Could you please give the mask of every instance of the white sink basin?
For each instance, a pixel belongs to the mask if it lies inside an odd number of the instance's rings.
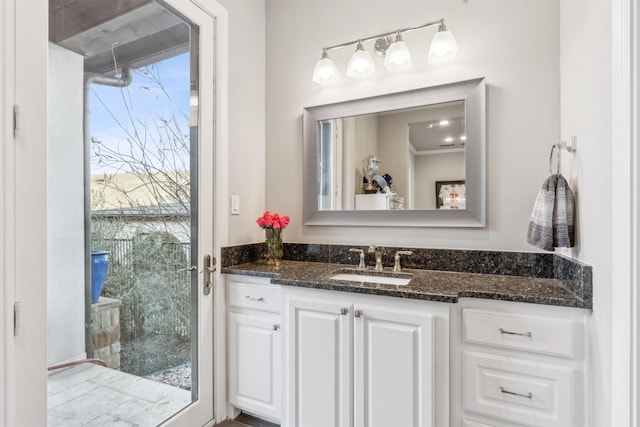
[[[330,279],[356,282],[369,283],[373,283],[404,286],[408,285],[412,278],[406,278],[383,276],[371,275],[359,274],[345,273],[341,273],[331,276]]]

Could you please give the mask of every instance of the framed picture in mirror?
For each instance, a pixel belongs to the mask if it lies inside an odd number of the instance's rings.
[[[465,180],[456,180],[452,181],[435,181],[436,209],[465,209],[466,195]]]

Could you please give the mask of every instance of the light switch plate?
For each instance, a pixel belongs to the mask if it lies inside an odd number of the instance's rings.
[[[231,212],[230,211],[231,215],[239,215],[240,213],[240,196],[238,195],[231,195],[231,204],[230,208]]]

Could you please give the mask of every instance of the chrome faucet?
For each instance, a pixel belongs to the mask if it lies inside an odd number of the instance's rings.
[[[382,264],[382,259],[383,249],[377,247],[373,245],[370,245],[368,249],[368,253],[374,253],[376,263],[375,266],[374,271],[379,272],[379,271],[383,271],[384,268]]]
[[[358,269],[362,269],[362,270],[366,269],[365,259],[365,255],[363,250],[358,248],[350,248],[349,251],[351,252],[355,252],[359,253],[359,262]]]
[[[395,261],[393,271],[396,272],[401,272],[402,270],[400,262],[400,256],[403,255],[411,255],[414,253],[411,251],[397,251],[394,258]]]

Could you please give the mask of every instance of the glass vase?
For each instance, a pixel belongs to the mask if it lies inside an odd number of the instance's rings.
[[[282,229],[266,229],[266,261],[268,265],[278,266],[282,263],[283,252]]]

